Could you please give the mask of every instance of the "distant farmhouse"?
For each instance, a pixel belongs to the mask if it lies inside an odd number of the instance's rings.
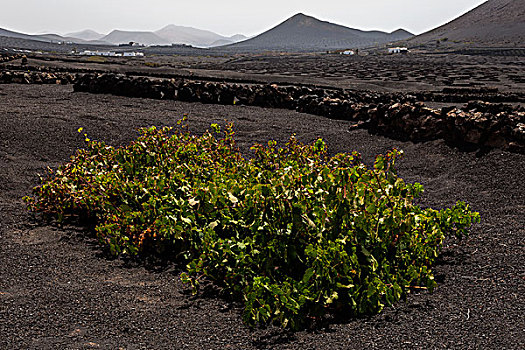
[[[143,47],[146,45],[135,42],[131,41],[127,43],[123,43],[119,44],[119,47]]]
[[[327,51],[327,54],[335,54],[349,56],[359,55],[359,49],[341,49],[339,50]]]
[[[83,56],[97,56],[116,57],[143,57],[145,53],[139,52],[125,52],[103,51],[94,51],[86,50],[84,51],[76,54]],[[75,52],[71,52],[74,53],[75,55]]]
[[[395,47],[391,48],[388,48],[388,53],[391,54],[397,54],[402,53],[400,54],[405,54],[409,53],[409,52],[408,48],[404,47]]]

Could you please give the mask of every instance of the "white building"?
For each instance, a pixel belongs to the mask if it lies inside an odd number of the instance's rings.
[[[143,57],[145,53],[139,52],[127,52],[119,53],[111,51],[93,51],[85,50],[85,51],[78,53],[78,55],[85,56],[95,56],[116,57]]]
[[[143,57],[144,55],[144,53],[140,52],[124,52],[123,55],[125,57]]]
[[[408,48],[404,47],[394,47],[392,48],[388,48],[388,53],[391,54],[403,53],[407,53],[409,52]]]

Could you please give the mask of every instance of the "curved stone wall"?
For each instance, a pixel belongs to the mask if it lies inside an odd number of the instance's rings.
[[[71,84],[75,82],[76,76],[72,74],[66,73],[31,72],[17,71],[0,71],[0,84]]]
[[[335,119],[354,121],[352,125],[369,129],[370,131],[403,140],[422,141],[442,139],[459,146],[494,147],[516,152],[525,153],[525,109],[502,104],[483,102],[470,102],[462,109],[447,107],[440,109],[432,109],[415,101],[419,98],[413,94],[398,93],[388,94],[369,92],[317,89],[305,87],[250,84],[246,85],[176,80],[162,80],[143,77],[135,78],[122,75],[108,74],[89,74],[78,77],[73,89],[78,92],[103,93],[134,97],[141,97],[227,105],[238,104],[274,108],[294,109],[300,112],[313,114]]]

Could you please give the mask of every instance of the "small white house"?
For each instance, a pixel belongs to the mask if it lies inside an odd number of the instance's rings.
[[[344,50],[346,51],[342,51],[341,54],[342,55],[355,55],[355,52],[352,50]]]
[[[124,52],[123,55],[125,57],[135,57],[136,55],[136,53],[134,52]]]
[[[388,48],[388,53],[390,54],[407,53],[409,52],[408,48],[404,47],[395,47],[391,48]]]
[[[93,51],[85,50],[85,51],[78,53],[78,55],[85,56],[94,56],[115,57],[143,57],[145,53],[139,52],[127,52],[119,53],[112,51]]]
[[[144,53],[140,52],[124,52],[123,55],[125,57],[143,57],[144,55]]]
[[[80,55],[87,56],[108,56],[112,57],[116,56],[116,53],[111,51],[102,52],[98,51],[92,51],[86,50],[78,54]]]

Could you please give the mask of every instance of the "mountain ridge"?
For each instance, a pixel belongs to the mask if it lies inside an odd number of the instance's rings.
[[[66,42],[71,42],[77,44],[108,44],[103,42],[83,40],[83,39],[66,36],[62,36],[57,34],[50,33],[46,34],[27,34],[23,33],[0,28],[0,36],[29,40],[38,41],[49,43]]]
[[[74,32],[65,34],[66,37],[70,37],[85,40],[87,41],[98,40],[102,39],[105,35],[106,34],[102,34],[90,29],[86,29],[78,32]]]
[[[224,48],[246,50],[281,50],[304,51],[319,51],[350,48],[360,48],[364,47],[384,44],[395,41],[406,39],[414,35],[403,29],[399,29],[391,33],[382,32],[377,30],[373,31],[364,31],[325,21],[316,18],[302,13],[298,13],[270,29],[250,39],[238,43],[225,46]]]
[[[489,0],[449,22],[413,38],[408,40],[408,44],[415,45],[477,46],[502,47],[525,46],[525,1],[521,0]]]
[[[230,37],[224,36],[211,31],[187,26],[182,26],[170,24],[154,32],[158,36],[167,40],[171,43],[178,44],[186,44],[199,47],[208,47],[219,40],[223,40],[231,42],[235,42],[244,39],[237,39],[238,37],[247,38],[241,34],[237,34]]]
[[[124,44],[131,42],[147,45],[166,45],[171,44],[169,41],[159,36],[153,32],[147,31],[131,31],[115,29],[99,40],[108,42],[115,45]]]

